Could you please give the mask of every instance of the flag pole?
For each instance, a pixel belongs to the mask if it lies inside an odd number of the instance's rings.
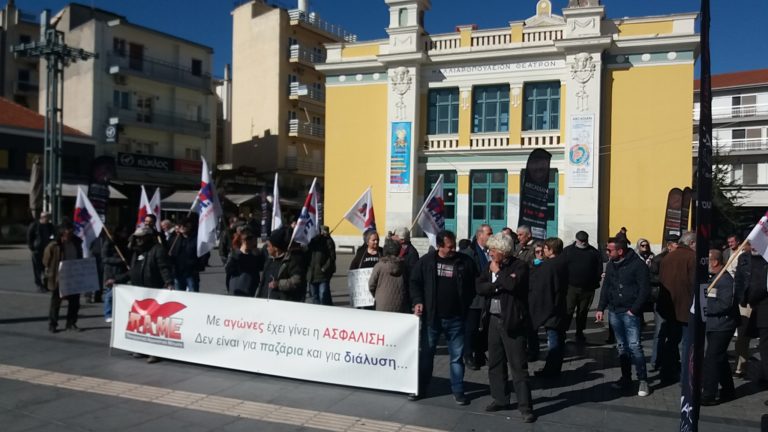
[[[339,221],[329,233],[329,235],[333,233],[340,225],[345,219],[343,216]]]
[[[195,198],[195,199],[186,216],[188,219],[191,215],[195,206],[199,201],[199,193]],[[179,235],[174,235],[174,240],[168,250],[168,255],[170,256],[172,255],[172,251],[179,237]]]
[[[727,262],[707,288],[706,291],[708,294],[711,289],[720,279],[724,273],[727,269],[732,263],[742,252],[747,243],[750,239],[745,239],[736,251],[732,252],[732,253]]]
[[[113,246],[121,259],[130,271],[130,265],[118,247],[113,237],[108,229],[106,225],[104,225],[102,229],[104,231],[108,238],[113,244]]]
[[[347,215],[354,209],[355,205],[353,203],[353,205],[345,214],[334,227],[329,233],[329,235],[333,233],[338,227],[346,218],[346,214]],[[358,200],[358,202],[360,198],[365,195],[367,191],[372,189],[372,186],[369,185],[369,186],[363,194]]]

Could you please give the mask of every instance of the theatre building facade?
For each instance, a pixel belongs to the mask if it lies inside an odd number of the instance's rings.
[[[389,39],[366,42],[327,44],[327,61],[318,67],[326,76],[326,110],[325,223],[332,224],[339,220],[370,184],[379,232],[411,224],[433,184],[443,174],[446,227],[456,232],[459,238],[470,238],[479,225],[487,222],[495,230],[517,226],[522,178],[530,151],[541,147],[551,153],[547,234],[570,241],[578,230],[587,230],[595,242],[627,226],[630,238],[645,237],[660,244],[667,193],[671,188],[690,186],[694,67],[700,37],[695,32],[696,14],[616,19],[606,18],[606,8],[596,0],[574,1],[558,15],[549,0],[529,2],[534,16],[501,29],[479,30],[472,25],[458,26],[455,33],[428,35],[423,28],[424,15],[431,8],[430,0],[386,0],[390,12]],[[359,232],[351,225],[343,222],[334,234],[338,244],[361,244]]]

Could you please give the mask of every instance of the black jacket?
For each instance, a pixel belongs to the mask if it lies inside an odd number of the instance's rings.
[[[258,287],[260,283],[260,273],[264,266],[264,255],[259,252],[255,254],[245,254],[238,250],[233,250],[230,254],[225,266],[225,272],[231,276],[229,281],[228,292],[234,295],[253,297],[256,293]]]
[[[752,308],[752,314],[751,318],[757,328],[768,328],[768,289],[766,286],[766,280],[768,276],[768,265],[762,256],[751,256],[747,254],[743,254],[739,259],[741,268],[741,258],[746,256],[749,257],[747,279],[749,282],[749,286],[746,292],[747,300]],[[738,277],[739,270],[736,272]]]
[[[424,309],[423,313],[427,324],[433,326],[437,323],[435,312],[437,304],[436,294],[437,284],[437,251],[433,250],[418,260],[411,272],[409,288],[412,305],[422,304]],[[454,275],[461,304],[462,318],[463,320],[476,293],[475,288],[475,280],[477,275],[473,261],[466,254],[456,253],[455,256],[457,261]]]
[[[349,270],[354,270],[362,268],[372,268],[376,264],[364,267],[360,267],[364,264],[363,261],[367,252],[367,246],[363,245],[358,247],[357,251],[350,264]],[[383,257],[383,247],[378,247],[377,252],[379,260]]]
[[[29,226],[27,232],[27,244],[29,249],[34,252],[41,253],[54,238],[55,234],[55,228],[52,223],[42,224],[38,221],[34,221]]]
[[[567,281],[568,285],[579,288],[593,290],[599,288],[601,277],[603,270],[603,262],[599,251],[591,245],[588,244],[585,248],[580,248],[573,244],[564,249],[563,255],[567,265]]]
[[[513,257],[502,263],[495,282],[492,282],[492,275],[489,268],[482,272],[477,280],[477,293],[490,299],[497,298],[501,301],[501,319],[508,334],[526,334],[529,321],[529,315],[527,299],[529,289],[528,282],[529,271],[528,266],[524,261]]]
[[[711,290],[707,293],[706,304],[706,332],[713,332],[725,331],[732,332],[737,328],[740,322],[740,315],[737,302],[735,300],[735,291],[734,280],[730,273],[726,271]]]
[[[173,283],[173,276],[171,266],[168,257],[167,251],[161,244],[155,244],[147,251],[134,251],[129,275],[131,284],[137,286],[151,288],[162,288]]]
[[[465,254],[471,258],[475,264],[475,270],[477,274],[481,274],[488,269],[488,260],[481,248],[477,243],[476,239],[473,239],[470,247],[461,251],[460,252]],[[478,294],[474,298],[470,307],[472,309],[483,309],[486,304],[485,298]]]
[[[548,329],[559,329],[567,313],[566,299],[568,288],[568,264],[564,256],[561,255],[551,259],[545,259],[540,266],[531,268],[529,278],[528,304],[532,323],[535,329],[543,326]]]
[[[336,270],[335,264],[336,260],[335,243],[330,236],[321,235],[317,235],[309,242],[308,249],[309,263],[308,282],[312,283],[329,282]]]
[[[606,268],[606,274],[601,293],[599,305],[597,310],[601,311],[607,308],[616,313],[622,313],[630,311],[635,315],[641,314],[649,296],[650,291],[648,266],[633,250],[629,249],[627,255],[619,262],[609,261]]]
[[[102,247],[101,254],[103,266],[103,277],[104,281],[111,279],[118,281],[126,281],[129,279],[128,268],[126,264],[117,252],[115,245],[112,241],[107,238],[102,240]],[[117,246],[125,259],[129,262],[131,261],[131,254],[127,246],[127,241],[118,241]]]
[[[258,297],[299,302],[304,302],[306,298],[307,285],[306,280],[307,268],[303,251],[299,247],[295,247],[283,256],[276,258],[269,257],[265,264],[262,278],[257,295]],[[268,284],[273,280],[277,282],[277,288],[270,290]]]
[[[409,270],[413,268],[420,257],[419,253],[413,245],[409,241],[401,246],[401,250],[400,257],[403,258],[404,262],[406,266]]]
[[[174,274],[176,278],[199,277],[199,273],[205,269],[205,265],[208,260],[209,254],[206,254],[201,257],[197,257],[197,239],[195,234],[185,237],[178,232],[169,242],[171,246],[170,254],[174,270]]]

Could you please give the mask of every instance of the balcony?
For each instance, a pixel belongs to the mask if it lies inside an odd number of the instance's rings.
[[[744,139],[715,140],[713,147],[713,153],[718,153],[726,155],[733,153],[758,153],[768,151],[768,138],[748,138]],[[698,154],[699,146],[699,141],[693,141],[692,146],[693,155],[695,158]]]
[[[325,94],[322,89],[297,82],[292,82],[289,86],[289,97],[293,100],[307,100],[322,104],[325,104]]]
[[[295,156],[286,156],[285,161],[285,167],[287,170],[291,170],[314,174],[318,174],[322,176],[324,173],[324,163],[321,161],[316,161],[309,159],[299,158]]]
[[[724,120],[724,121],[735,120],[749,120],[754,119],[759,121],[759,117],[768,117],[768,104],[753,104],[751,105],[746,105],[719,107],[713,107],[712,112],[713,121]],[[695,122],[700,122],[700,108],[696,107],[693,111],[693,117]]]
[[[459,140],[458,135],[454,135],[428,135],[425,143],[424,150],[429,151],[454,151],[459,149]]]
[[[324,63],[326,58],[325,54],[314,51],[300,45],[291,45],[289,51],[289,61],[293,63],[301,63],[313,66],[319,63]]]
[[[39,90],[39,86],[38,83],[31,82],[27,81],[14,81],[13,90],[15,94],[37,94]]]
[[[140,111],[132,109],[122,109],[109,106],[108,109],[109,117],[114,117],[118,118],[120,124],[167,131],[204,138],[209,138],[211,129],[210,123],[205,120],[193,120],[172,112],[165,112],[156,110]]]
[[[114,75],[123,73],[147,79],[159,81],[176,86],[182,86],[207,93],[212,92],[212,80],[210,74],[195,71],[180,64],[145,56],[141,57],[130,57],[123,53],[112,51],[108,52],[108,72]]]
[[[561,145],[560,130],[549,130],[547,131],[523,131],[521,138],[523,147],[553,147]]]
[[[357,35],[350,33],[346,31],[338,25],[331,24],[319,18],[316,13],[307,13],[298,9],[296,9],[287,11],[292,24],[297,23],[301,23],[306,24],[315,29],[329,34],[338,39],[348,42],[357,42]]]
[[[289,136],[294,137],[301,137],[319,140],[323,140],[325,134],[324,125],[302,122],[297,119],[291,119],[288,123]]]

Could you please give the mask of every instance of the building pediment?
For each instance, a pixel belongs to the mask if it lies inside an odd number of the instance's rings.
[[[565,19],[561,16],[556,15],[540,15],[534,16],[525,20],[525,28],[534,27],[559,26],[565,25]]]

